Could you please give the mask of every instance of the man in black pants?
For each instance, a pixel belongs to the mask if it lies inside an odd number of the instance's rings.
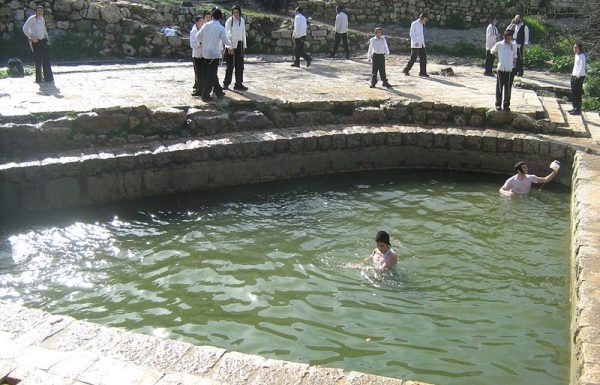
[[[294,21],[293,28],[292,37],[294,41],[295,49],[295,62],[290,66],[295,67],[300,67],[300,59],[301,57],[305,59],[307,63],[307,67],[309,67],[313,59],[305,52],[304,47],[304,42],[306,37],[308,25],[306,19],[303,14],[303,10],[301,7],[297,7],[295,10],[296,15]]]
[[[514,77],[514,71],[517,54],[517,49],[516,45],[512,40],[513,30],[506,30],[504,34],[504,40],[495,44],[490,51],[493,55],[498,57],[496,92],[496,110],[500,111],[502,106],[505,111],[510,111],[511,90]]]
[[[418,19],[412,22],[410,29],[411,47],[411,57],[403,71],[404,74],[408,76],[410,71],[418,56],[420,64],[420,71],[419,76],[425,77],[429,77],[426,70],[427,61],[423,26],[428,22],[427,14],[421,13]]]
[[[202,44],[202,55],[208,67],[206,82],[206,86],[203,90],[202,95],[202,101],[213,101],[210,95],[212,90],[215,96],[220,99],[224,97],[224,93],[218,78],[218,72],[219,62],[222,55],[221,51],[221,47],[226,46],[230,46],[231,43],[224,28],[221,24],[222,13],[220,9],[214,9],[211,14],[212,20],[204,25],[197,35],[197,40]]]
[[[343,47],[345,52],[345,58],[349,60],[350,56],[348,41],[348,17],[343,11],[343,6],[339,5],[336,8],[337,15],[335,20],[335,24],[334,28],[335,32],[335,41],[332,53],[331,53],[330,57],[333,58],[336,56],[341,41],[343,43]]]
[[[36,70],[36,83],[42,83],[42,68],[43,70],[43,78],[45,82],[53,82],[54,80],[49,59],[48,46],[48,35],[45,24],[44,13],[44,8],[41,6],[37,6],[35,15],[33,15],[27,19],[22,29],[24,33],[28,38],[33,51]]]
[[[232,8],[232,16],[225,22],[225,28],[228,36],[231,41],[231,46],[226,48],[225,58],[227,65],[223,88],[227,89],[231,83],[234,67],[235,69],[235,81],[234,89],[240,91],[248,91],[247,87],[243,85],[244,57],[244,52],[247,47],[245,21],[242,16],[241,7],[235,4]]]
[[[525,50],[526,46],[530,45],[529,36],[529,30],[528,26],[524,23],[521,15],[516,15],[512,21],[511,25],[507,28],[513,31],[513,38],[516,43],[517,49],[517,58],[515,68],[516,76],[523,76],[524,72],[523,67],[523,57]]]
[[[583,51],[582,44],[578,43],[573,46],[573,51],[575,55],[574,62],[574,66],[572,72],[571,82],[572,98],[572,110],[568,111],[572,115],[581,115],[581,109],[583,90],[583,85],[586,75],[586,57]]]

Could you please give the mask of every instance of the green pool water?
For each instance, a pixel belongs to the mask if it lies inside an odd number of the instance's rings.
[[[94,209],[58,212],[5,224],[0,241],[0,299],[157,336],[282,359],[439,384],[491,384],[564,385],[568,382],[569,344],[568,256],[569,252],[569,190],[553,183],[525,198],[509,199],[498,196],[504,176],[422,171],[390,171],[309,178],[125,203]],[[353,267],[375,248],[374,236],[378,230],[387,230],[400,257],[396,272],[383,274]]]

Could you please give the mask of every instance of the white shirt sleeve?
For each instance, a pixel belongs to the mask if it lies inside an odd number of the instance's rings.
[[[529,29],[527,25],[524,25],[525,30],[524,31],[524,45],[528,45],[530,44],[529,35]]]
[[[390,53],[388,45],[386,40],[385,37],[382,36],[384,47],[385,56],[388,57],[389,57]]]
[[[232,22],[233,16],[229,18],[228,18],[224,25],[225,27],[226,34],[231,42],[232,39],[232,30],[231,32],[232,26]],[[225,45],[226,48],[233,48],[229,45]]]
[[[373,52],[373,42],[372,38],[369,42],[368,55],[367,53],[369,61],[370,60],[372,60]]]
[[[246,49],[247,49],[247,36],[246,30],[245,19],[242,19],[243,35],[243,48]]]
[[[300,22],[299,17],[297,14],[294,19],[292,37],[295,38],[297,37],[297,34],[300,28]]]

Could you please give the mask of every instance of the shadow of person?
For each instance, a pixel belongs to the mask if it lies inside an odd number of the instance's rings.
[[[40,95],[49,96],[53,96],[57,98],[62,98],[64,97],[61,93],[59,88],[52,82],[42,82],[44,83],[39,83],[39,89],[38,94]]]

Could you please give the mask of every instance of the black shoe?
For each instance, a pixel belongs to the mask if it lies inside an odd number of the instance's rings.
[[[375,88],[375,84],[372,83],[370,86],[370,88]]]
[[[484,76],[488,76],[490,77],[495,75],[491,72],[484,72]]]
[[[221,92],[223,93],[220,93],[216,94],[216,98],[219,99],[223,99],[225,97],[225,93]]]
[[[409,71],[405,69],[406,70],[401,71],[405,74],[403,75],[410,76],[409,73]]]
[[[568,112],[572,115],[581,115],[581,111],[579,110],[573,110],[572,112]]]
[[[199,91],[195,91],[190,95],[193,96],[200,96],[203,94]]]
[[[422,74],[419,74],[420,77],[430,77],[430,75],[426,73]]]
[[[505,107],[502,109],[506,112],[510,112],[511,111],[509,107]]]
[[[291,64],[292,67],[297,67],[298,68],[301,66],[299,64],[295,63]]]
[[[312,61],[312,57],[308,57],[306,61],[307,61],[307,68],[310,67]]]
[[[242,84],[235,84],[234,86],[234,90],[241,91],[247,91],[248,89],[247,87]]]
[[[501,107],[500,106],[496,106],[495,109],[497,111],[501,111]]]
[[[383,86],[389,89],[392,88],[393,88],[392,85],[387,82],[382,83]]]
[[[335,58],[336,56],[336,55],[332,53],[332,54],[329,55],[329,58]]]
[[[345,59],[350,59],[350,55],[348,53],[346,56],[345,54]]]
[[[576,111],[576,108],[573,108],[567,111],[568,113],[572,113],[572,112]]]
[[[229,84],[226,84],[224,82],[222,88],[226,90],[229,89]]]
[[[202,96],[202,101],[207,102],[212,102],[214,101],[212,97],[208,96]]]

